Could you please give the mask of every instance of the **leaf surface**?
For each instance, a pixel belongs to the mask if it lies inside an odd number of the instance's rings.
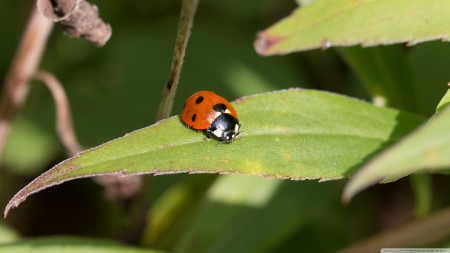
[[[73,158],[66,160],[40,176],[16,194],[6,207],[5,216],[11,207],[15,207],[29,195],[47,187],[77,178],[111,174],[117,174],[121,176],[153,173],[157,175],[186,172],[195,173],[215,173],[252,175],[276,178],[332,180],[350,176],[374,154],[411,131],[423,122],[423,118],[410,114],[387,108],[379,108],[367,103],[346,97],[325,92],[310,90],[293,89],[242,98],[234,103],[243,131],[241,137],[229,144],[216,145],[219,141],[206,142],[203,134],[186,128],[178,117],[173,117],[146,128],[135,131],[115,140],[84,152]]]
[[[325,49],[332,46],[348,46],[360,44],[364,46],[370,46],[383,45],[406,42],[410,45],[425,41],[440,39],[447,40],[450,34],[450,17],[446,12],[450,7],[450,2],[445,0],[425,1],[393,0],[318,0],[311,4],[296,10],[290,15],[267,29],[259,33],[255,45],[256,51],[262,55],[284,54],[297,51],[320,48]]]
[[[432,171],[446,169],[450,167],[450,133],[447,128],[450,124],[450,108],[447,108],[433,117],[422,127],[374,158],[355,175],[347,185],[343,195],[344,201],[348,201],[355,194],[365,188],[373,184],[381,181],[385,183],[394,181],[413,173],[427,170]]]

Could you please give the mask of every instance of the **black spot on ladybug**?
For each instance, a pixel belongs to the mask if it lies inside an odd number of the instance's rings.
[[[221,103],[217,104],[213,106],[213,110],[220,113],[221,112],[225,112],[227,109],[226,105]]]
[[[200,104],[204,99],[204,97],[203,96],[199,96],[196,100],[195,102],[196,104]]]
[[[198,115],[195,114],[194,113],[191,119],[194,123],[196,119],[196,117]]]

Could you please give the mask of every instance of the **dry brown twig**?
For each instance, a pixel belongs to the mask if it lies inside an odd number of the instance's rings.
[[[33,9],[24,34],[10,69],[5,79],[1,94],[0,107],[0,159],[10,128],[11,122],[18,109],[22,106],[26,98],[29,87],[28,82],[31,77],[35,72],[43,53],[47,39],[53,27],[53,22],[60,22],[65,32],[70,36],[76,36],[90,41],[98,46],[102,46],[107,42],[111,35],[111,28],[109,24],[105,24],[98,16],[98,11],[96,7],[91,5],[83,0],[37,0],[37,8]]]
[[[111,27],[103,22],[98,16],[98,9],[83,0],[37,0],[38,6],[34,11],[27,30],[9,75],[5,82],[3,97],[0,106],[0,154],[6,138],[11,120],[18,108],[23,104],[28,88],[28,82],[31,76],[35,71],[45,46],[46,40],[51,30],[52,21],[60,23],[66,34],[88,40],[99,46],[105,45],[111,35]],[[170,113],[178,81],[194,15],[198,4],[198,0],[183,0],[175,49],[168,83],[165,85],[158,113],[157,120],[167,118]],[[76,140],[71,121],[68,103],[63,90],[57,79],[48,73],[42,72],[37,72],[35,77],[45,82],[54,96],[57,108],[57,126],[61,139],[72,155],[79,152],[82,148]],[[107,187],[111,186],[113,195],[122,195],[111,197],[126,198],[131,196],[125,196],[140,189],[141,177],[127,177],[122,180],[107,178],[96,180]],[[137,224],[141,224],[144,216],[142,198],[145,194],[145,189],[146,183],[132,208],[136,216]]]
[[[39,63],[45,47],[47,39],[53,27],[53,23],[44,17],[34,8],[32,12],[24,34],[9,71],[5,79],[2,90],[0,104],[0,158],[9,133],[11,121],[18,110],[24,102],[28,92],[28,82],[30,78],[34,73]]]
[[[28,88],[28,82],[31,76],[36,70],[45,46],[46,40],[52,28],[52,21],[60,23],[65,33],[70,36],[82,38],[91,42],[98,46],[103,46],[110,38],[112,31],[111,26],[103,22],[98,16],[98,9],[83,0],[37,0],[37,6],[34,10],[22,43],[8,77],[5,81],[2,103],[0,107],[0,153],[7,137],[10,123],[15,113],[25,100]],[[169,80],[163,92],[162,99],[158,113],[158,120],[169,116],[180,73],[190,31],[198,0],[183,0],[178,33]],[[54,98],[57,110],[57,130],[62,142],[72,156],[77,154],[82,148],[77,141],[73,129],[69,105],[64,90],[58,80],[47,72],[38,71],[34,77],[44,82],[50,90]],[[106,186],[111,198],[126,198],[135,193],[139,188],[141,178],[134,179],[128,176],[129,180],[105,178],[97,178],[97,182]],[[131,189],[128,185],[136,186]],[[131,181],[130,185],[125,181]]]
[[[55,102],[56,112],[56,126],[57,132],[61,141],[68,152],[69,156],[74,156],[85,149],[78,143],[75,132],[73,127],[71,114],[69,102],[66,94],[62,86],[59,81],[51,74],[47,72],[43,71],[39,71],[35,73],[34,78],[41,81],[46,84],[52,95]]]
[[[52,95],[55,102],[56,112],[56,128],[60,139],[67,151],[69,156],[74,156],[85,149],[79,144],[73,126],[69,102],[63,87],[57,78],[50,73],[43,71],[37,71],[33,77],[33,78],[41,81],[46,84]],[[141,184],[141,177],[137,176],[119,177],[115,176],[102,176],[93,178],[97,183],[105,187],[105,194],[108,199],[113,200],[118,200],[127,199],[135,195],[140,188]]]
[[[99,18],[97,7],[83,0],[37,0],[38,11],[43,15],[52,21],[60,23],[64,31],[68,36],[81,38],[91,42],[100,47],[106,44],[111,36],[112,32],[111,26],[103,22],[103,20]]]
[[[75,155],[83,149],[78,143],[73,129],[69,105],[64,90],[57,79],[49,73],[36,71],[41,59],[46,43],[48,37],[53,27],[53,22],[59,22],[62,26],[65,33],[72,37],[79,37],[89,41],[98,46],[102,46],[108,41],[111,36],[112,30],[110,25],[103,22],[98,16],[98,9],[83,0],[37,0],[37,6],[32,11],[31,16],[19,47],[8,74],[4,82],[0,104],[0,158],[8,136],[12,119],[18,110],[23,104],[26,98],[29,87],[28,82],[35,72],[35,78],[44,82],[51,91],[55,101],[57,113],[56,119],[57,131],[63,144],[71,156]]]
[[[103,46],[111,36],[112,30],[110,25],[103,22],[98,16],[98,9],[83,0],[37,0],[38,10],[46,17],[55,22],[59,22],[67,35],[73,37],[79,37],[89,41],[98,46]],[[106,187],[106,196],[110,199],[125,199],[131,197],[139,190],[141,181],[139,177],[134,176],[125,178],[119,178],[116,176],[104,176],[93,178],[96,182]],[[78,150],[80,147],[75,138],[75,134],[66,127],[71,128],[71,122],[64,121],[66,126],[61,125],[57,128],[62,141],[69,150]],[[73,156],[78,152],[71,151]]]

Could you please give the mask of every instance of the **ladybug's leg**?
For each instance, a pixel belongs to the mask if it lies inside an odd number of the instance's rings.
[[[205,130],[206,134],[206,139],[208,142],[211,138],[210,128],[209,127]]]

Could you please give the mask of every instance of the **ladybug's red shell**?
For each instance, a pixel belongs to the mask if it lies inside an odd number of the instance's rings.
[[[218,117],[223,113],[219,113],[213,109],[215,105],[221,104],[225,105],[228,114],[232,115],[233,117],[237,119],[237,114],[235,110],[229,102],[224,98],[210,91],[200,91],[195,93],[187,99],[182,111],[181,118],[185,124],[194,129],[199,130],[204,130],[208,128],[214,121]]]

